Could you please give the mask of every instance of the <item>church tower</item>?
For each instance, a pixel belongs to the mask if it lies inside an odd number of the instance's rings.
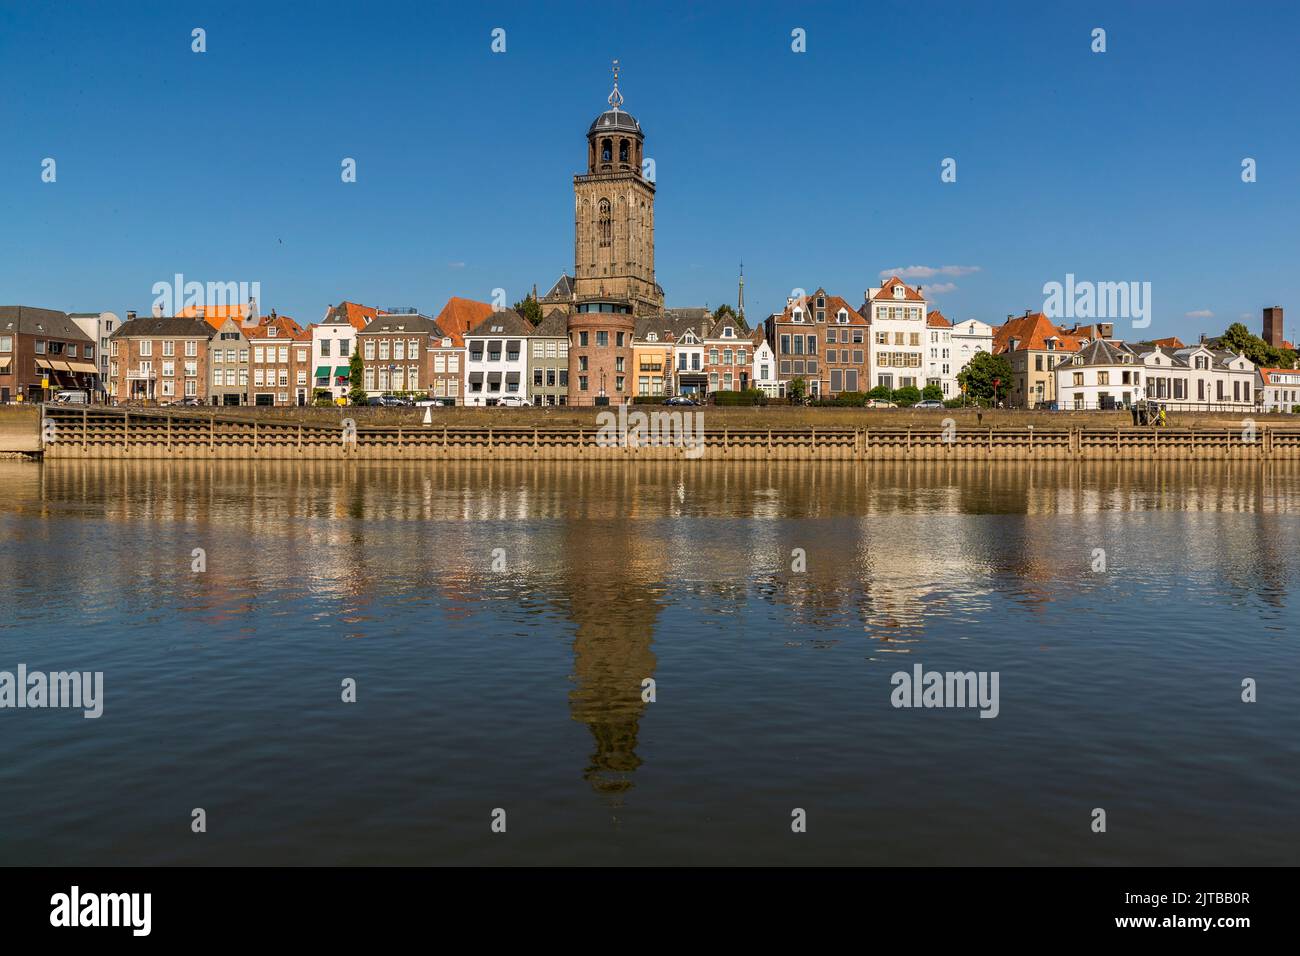
[[[618,61],[614,61],[614,87],[608,99],[610,109],[599,115],[588,129],[587,173],[574,176],[575,206],[575,273],[572,279],[568,312],[570,405],[605,405],[629,403],[632,395],[632,343],[636,318],[662,313],[664,298],[654,273],[654,184],[643,176],[643,134],[636,118],[621,109],[623,99],[618,87]]]
[[[614,62],[614,87],[608,98],[610,108],[595,119],[587,132],[587,172],[574,177],[575,205],[575,263],[574,296],[580,304],[584,299],[619,300],[630,306],[634,316],[659,313],[663,308],[663,293],[655,281],[654,246],[654,208],[655,184],[644,177],[644,135],[636,118],[621,109],[623,98],[618,86],[619,66]]]

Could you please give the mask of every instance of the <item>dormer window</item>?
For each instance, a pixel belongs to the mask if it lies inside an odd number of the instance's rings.
[[[1056,340],[1053,338],[1048,338],[1046,341],[1046,346],[1047,350],[1051,351],[1056,350]]]
[[[649,342],[658,342],[658,337],[657,333],[653,332],[648,332],[645,339]]]
[[[733,338],[735,334],[734,327],[730,326],[726,326],[723,331],[723,338]]]
[[[793,311],[793,321],[797,323],[803,323],[803,314],[801,308],[795,308]]]
[[[276,337],[277,333],[277,329],[273,326],[268,327],[267,333],[268,337]]]
[[[837,320],[839,324],[847,324],[848,320],[847,310],[841,309],[837,314]]]
[[[905,298],[905,288],[900,284],[893,287],[893,297],[898,300]]]

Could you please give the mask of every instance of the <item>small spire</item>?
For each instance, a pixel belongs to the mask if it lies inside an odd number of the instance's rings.
[[[743,261],[741,261],[740,266],[739,286],[738,297],[738,316],[743,318],[745,309],[744,304],[744,288],[743,265]]]
[[[613,62],[612,70],[614,80],[612,92],[607,99],[612,109],[618,111],[624,101],[621,93],[618,87],[618,81],[620,69],[619,62],[616,58]]]

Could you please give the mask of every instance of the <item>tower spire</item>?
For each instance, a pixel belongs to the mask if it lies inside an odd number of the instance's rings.
[[[618,87],[618,81],[620,68],[618,59],[614,59],[612,69],[614,81],[612,91],[608,98],[608,102],[613,110],[619,110],[624,101],[621,93]]]
[[[740,263],[739,285],[738,298],[738,316],[743,319],[745,310],[744,303],[744,288],[743,265],[743,260]]]

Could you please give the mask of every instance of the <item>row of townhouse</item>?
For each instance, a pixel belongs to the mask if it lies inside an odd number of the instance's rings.
[[[1093,339],[1057,364],[1054,372],[1059,408],[1082,409],[1129,407],[1145,399],[1179,410],[1251,411],[1257,407],[1257,384],[1262,389],[1260,370],[1246,357],[1228,350],[1213,349],[1203,343],[1178,349],[1144,343],[1132,345],[1118,340]]]
[[[936,386],[945,399],[958,395],[957,374],[978,351],[992,352],[992,328],[976,319],[954,325],[937,310],[928,310],[924,295],[895,276],[864,292],[864,303],[856,309],[841,297],[820,287],[810,294],[789,298],[782,313],[772,315],[765,324],[765,338],[776,364],[777,392],[784,394],[795,379],[804,381],[807,393],[815,397],[832,397],[845,392],[867,392],[879,387],[890,389]]]
[[[1084,409],[1129,407],[1145,399],[1179,410],[1247,411],[1264,404],[1266,411],[1284,407],[1287,389],[1282,384],[1272,385],[1274,370],[1260,369],[1245,356],[1204,341],[1188,347],[1174,337],[1130,344],[1114,337],[1114,324],[1105,322],[1061,328],[1043,313],[1028,310],[1021,316],[1011,316],[994,331],[994,352],[1007,358],[1012,369],[1012,380],[1006,384],[1005,403],[1014,407]],[[1284,378],[1300,374],[1289,370],[1277,370]],[[1300,397],[1300,386],[1292,393]]]

